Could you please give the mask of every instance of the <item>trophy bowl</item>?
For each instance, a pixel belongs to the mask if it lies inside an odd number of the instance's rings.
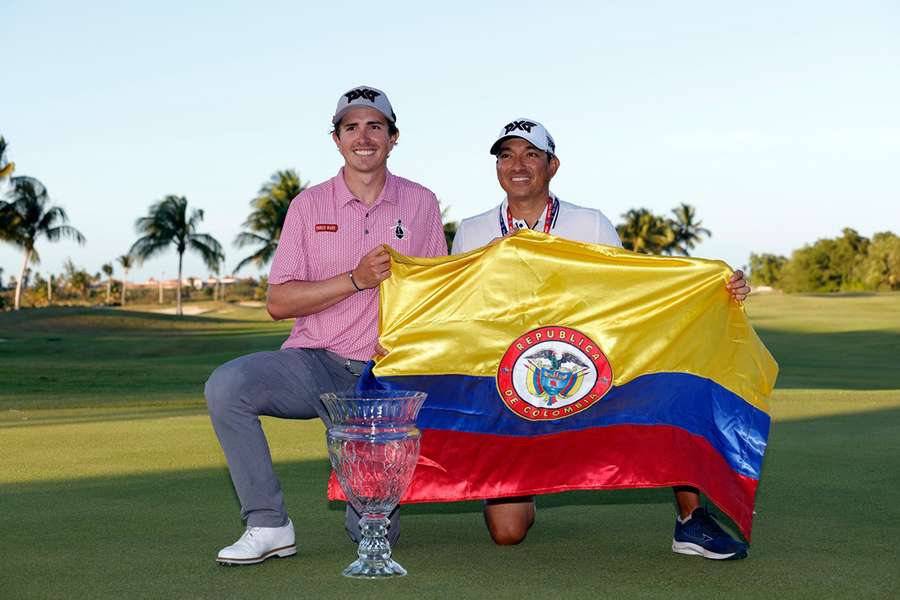
[[[365,391],[353,393],[330,393],[320,396],[333,423],[326,436],[330,461],[343,491],[351,504],[362,516],[360,520],[361,537],[357,553],[359,558],[343,570],[343,576],[372,579],[406,575],[406,570],[392,559],[390,546],[386,536],[390,513],[396,506],[412,479],[419,453],[421,432],[416,427],[416,417],[427,395],[422,391]]]

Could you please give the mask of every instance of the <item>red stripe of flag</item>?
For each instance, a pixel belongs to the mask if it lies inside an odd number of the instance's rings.
[[[664,425],[615,425],[532,437],[506,436],[431,429],[423,431],[421,457],[412,483],[403,498],[402,503],[459,501],[591,489],[621,489],[688,485],[700,488],[718,507],[734,521],[749,541],[751,533],[754,498],[759,481],[734,472],[709,442],[680,428]],[[329,499],[345,500],[333,474],[327,488]]]

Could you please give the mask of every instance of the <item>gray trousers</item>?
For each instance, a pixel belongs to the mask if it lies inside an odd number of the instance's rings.
[[[259,419],[262,415],[293,419],[321,418],[327,428],[332,425],[319,395],[329,392],[343,392],[352,390],[365,363],[358,361],[350,361],[323,349],[285,349],[279,351],[255,353],[237,358],[222,365],[213,372],[206,383],[205,394],[212,424],[226,457],[233,484],[241,504],[241,516],[251,527],[279,527],[287,524],[288,516],[280,483],[274,471],[270,451]],[[348,505],[346,527],[352,539],[359,540],[359,515]],[[391,524],[388,537],[392,544],[399,535],[399,512],[390,514]]]

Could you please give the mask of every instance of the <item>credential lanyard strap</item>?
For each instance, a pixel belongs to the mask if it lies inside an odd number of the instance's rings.
[[[547,207],[545,217],[545,221],[543,231],[545,233],[549,233],[553,227],[556,216],[559,206],[559,199],[548,197]],[[511,230],[516,229],[513,222],[513,217],[507,204],[506,219],[503,218],[502,208],[498,212],[501,236],[506,236]]]

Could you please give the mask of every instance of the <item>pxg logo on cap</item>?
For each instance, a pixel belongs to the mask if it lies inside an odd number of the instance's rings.
[[[525,140],[535,147],[552,155],[556,155],[556,145],[552,137],[543,125],[534,120],[526,118],[520,118],[510,122],[503,126],[489,152],[493,155],[498,154],[500,146],[506,139],[517,137]]]
[[[383,91],[367,86],[360,86],[347,91],[341,95],[338,101],[332,121],[332,125],[337,125],[345,113],[353,108],[364,107],[375,109],[387,118],[391,123],[396,123],[396,116],[386,95]]]

